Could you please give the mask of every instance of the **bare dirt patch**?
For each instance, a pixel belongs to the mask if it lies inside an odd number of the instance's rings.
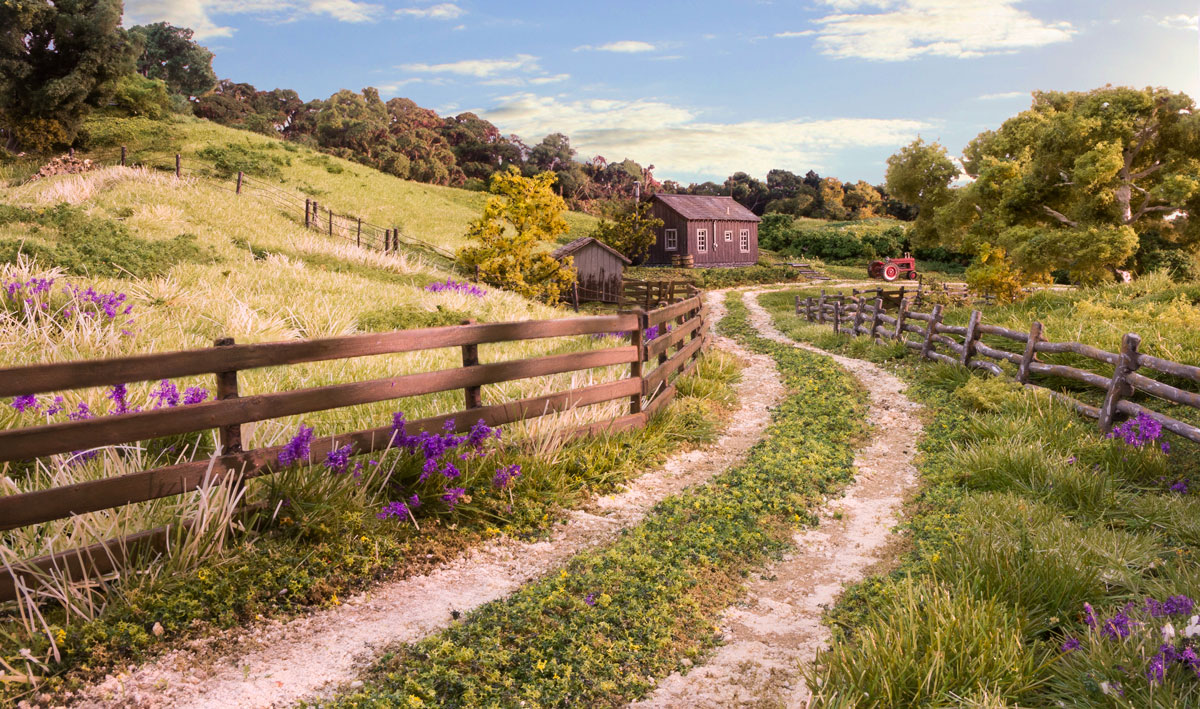
[[[557,526],[547,540],[530,543],[501,537],[423,575],[381,585],[346,601],[343,605],[286,622],[267,622],[226,634],[221,645],[232,643],[243,650],[233,655],[206,652],[216,641],[202,641],[168,653],[130,672],[115,675],[73,697],[72,704],[85,707],[275,707],[314,697],[351,681],[385,646],[416,641],[451,624],[453,616],[500,598],[557,567],[579,551],[610,541],[622,530],[638,523],[655,503],[690,486],[700,484],[743,460],[752,445],[760,439],[770,419],[770,410],[784,393],[773,359],[746,351],[733,341],[718,337],[717,345],[733,352],[745,363],[738,389],[738,406],[721,438],[712,445],[674,455],[661,467],[634,479],[623,492],[596,500],[589,511],[572,511],[564,525]],[[716,320],[724,315],[723,294],[712,294],[710,303]]]
[[[829,629],[820,623],[823,611],[833,603],[845,585],[861,580],[885,558],[901,506],[916,485],[916,471],[912,463],[922,428],[918,405],[904,396],[905,383],[872,363],[835,355],[785,337],[774,326],[768,313],[756,302],[761,289],[744,294],[751,323],[763,337],[829,356],[857,377],[870,396],[868,420],[872,427],[871,440],[855,455],[856,477],[844,496],[822,512],[819,527],[794,535],[795,550],[751,580],[745,599],[726,610],[722,624],[724,643],[708,660],[685,675],[675,673],[661,682],[653,695],[636,707],[805,707],[810,696],[799,669],[829,642]]]

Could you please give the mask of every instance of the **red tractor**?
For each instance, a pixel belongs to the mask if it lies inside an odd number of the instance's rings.
[[[873,278],[881,278],[887,281],[895,281],[903,274],[910,280],[916,280],[918,276],[915,259],[907,251],[902,258],[886,258],[881,261],[873,261],[868,267],[869,276]]]

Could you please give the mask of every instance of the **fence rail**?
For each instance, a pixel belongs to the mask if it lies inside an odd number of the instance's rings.
[[[690,373],[709,338],[708,313],[699,294],[656,310],[554,320],[476,324],[290,342],[237,345],[229,339],[218,340],[212,348],[101,360],[59,363],[0,369],[0,396],[18,396],[184,376],[215,375],[218,400],[192,405],[0,431],[0,463],[180,434],[218,429],[222,448],[210,458],[57,487],[0,497],[0,530],[9,530],[190,492],[209,484],[276,473],[281,446],[241,451],[241,424],[300,414],[461,389],[465,408],[408,423],[410,431],[465,430],[482,419],[492,427],[628,397],[629,413],[576,430],[575,436],[639,427],[676,396],[675,379]],[[237,374],[249,369],[454,347],[462,348],[463,367],[283,392],[237,396]],[[18,588],[36,585],[39,572],[63,568],[77,577],[82,573],[105,574],[118,567],[134,547],[161,549],[171,531],[165,527],[25,561],[0,580],[0,602],[17,598]],[[479,390],[486,385],[628,363],[627,378],[483,407]],[[482,344],[607,333],[628,336],[630,344],[580,352],[479,364],[478,347]],[[356,455],[387,450],[395,434],[389,426],[322,436],[311,443],[311,459],[320,459],[333,450],[352,443]],[[646,330],[654,325],[671,325],[671,330],[647,342]]]
[[[895,317],[885,314],[881,297],[869,303],[858,297],[847,303],[795,296],[795,312],[811,322],[831,323],[836,333],[854,336],[867,335],[877,342],[888,339],[901,342],[908,348],[919,351],[923,358],[984,370],[998,376],[1009,375],[1000,363],[1017,365],[1015,379],[1023,385],[1043,389],[1081,413],[1097,420],[1101,432],[1112,431],[1117,414],[1132,416],[1144,414],[1161,424],[1163,429],[1193,441],[1200,442],[1200,428],[1128,400],[1137,392],[1182,406],[1200,409],[1200,393],[1189,391],[1139,373],[1140,368],[1200,384],[1200,367],[1175,362],[1139,352],[1141,337],[1130,332],[1123,337],[1120,352],[1115,353],[1077,342],[1053,342],[1043,339],[1043,325],[1035,320],[1027,333],[984,323],[982,311],[973,310],[966,326],[947,325],[942,322],[943,305],[935,305],[929,313],[911,311],[907,300],[902,301]],[[1070,379],[1105,392],[1102,407],[1093,406],[1059,391],[1031,383],[1031,376],[1036,374]],[[1069,353],[1114,367],[1111,377],[1070,366],[1037,361],[1038,353],[1053,354]],[[1018,353],[991,346],[980,340],[986,334],[1020,343],[1024,352]],[[907,333],[918,335],[918,340],[909,339]],[[908,320],[923,322],[925,326],[915,325]]]

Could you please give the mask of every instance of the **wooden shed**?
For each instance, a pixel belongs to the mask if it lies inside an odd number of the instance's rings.
[[[760,218],[730,197],[722,196],[667,194],[658,193],[653,196],[652,215],[663,221],[664,225],[658,232],[655,244],[651,247],[647,262],[653,265],[693,265],[697,267],[732,267],[754,265],[758,260],[758,226]]]
[[[572,255],[574,266],[577,270],[577,281],[580,301],[597,301],[607,303],[619,303],[621,296],[624,267],[631,264],[629,259],[611,247],[591,237],[582,237],[556,249],[551,256],[559,260]]]

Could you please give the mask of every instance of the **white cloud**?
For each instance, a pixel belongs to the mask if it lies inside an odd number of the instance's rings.
[[[1196,31],[1200,28],[1200,16],[1196,15],[1177,14],[1158,18],[1152,18],[1162,27],[1172,29],[1180,29]]]
[[[653,51],[656,49],[655,45],[644,41],[628,40],[616,41],[597,46],[587,45],[576,47],[575,51],[601,51],[617,53],[640,53]]]
[[[496,124],[504,133],[517,133],[532,142],[551,132],[565,132],[582,156],[602,155],[610,159],[631,158],[644,164],[655,163],[659,177],[677,176],[722,178],[739,169],[763,176],[770,168],[821,169],[832,155],[842,149],[877,146],[898,147],[912,140],[920,130],[932,127],[921,121],[898,119],[854,119],[759,121],[720,123],[701,121],[692,110],[653,100],[574,100],[523,93],[504,98],[498,106],[476,112]]]
[[[535,85],[542,85],[561,82],[569,79],[571,74],[563,73],[559,74],[530,78],[528,83]]]
[[[1030,96],[1030,92],[1018,91],[1013,91],[1009,92],[991,93],[978,96],[976,100],[1008,100]]]
[[[355,0],[126,0],[124,21],[126,25],[144,24],[163,21],[193,29],[198,40],[232,36],[235,28],[219,24],[212,18],[216,15],[251,15],[266,21],[285,22],[309,16],[327,16],[342,22],[353,23],[373,22],[382,12],[381,5]]]
[[[508,72],[531,72],[539,70],[538,59],[534,56],[526,54],[519,54],[510,59],[493,59],[463,60],[438,64],[416,63],[405,64],[398,67],[406,71],[418,73],[442,73],[485,78]]]
[[[809,36],[817,34],[817,30],[811,30],[795,31],[788,31],[777,33],[773,35],[776,38],[793,38]]]
[[[1069,40],[1076,31],[1069,22],[1046,22],[1016,7],[1020,0],[823,0],[835,13],[817,19],[817,45],[824,54],[840,58],[859,58],[883,61],[901,61],[925,55],[959,58],[968,58],[1000,53],[1007,53]]]
[[[466,11],[457,5],[452,3],[441,3],[426,7],[413,7],[398,9],[396,12],[397,15],[426,19],[443,20],[453,20],[467,13]]]

